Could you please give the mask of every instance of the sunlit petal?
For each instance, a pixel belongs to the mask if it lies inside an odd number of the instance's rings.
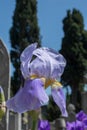
[[[26,111],[36,110],[37,109],[43,105],[45,105],[48,101],[49,100],[47,94],[46,94],[43,86],[43,82],[39,79],[36,79],[32,80],[26,80],[26,81],[23,88],[22,87],[16,95],[14,95],[16,96],[7,101],[7,107],[11,110],[15,111],[16,112],[22,113]]]
[[[60,77],[62,74],[64,70],[65,64],[66,66],[66,61],[64,57],[62,55],[51,49],[43,47],[44,48],[39,48],[34,51],[33,54],[37,56],[38,57],[37,60],[38,60],[39,57],[39,62],[41,62],[41,64],[37,64],[40,66],[38,68],[41,70],[43,71],[41,71],[43,75],[44,76],[47,78],[49,77],[50,78],[60,78]],[[35,67],[34,69],[34,64],[36,62],[38,61],[33,61],[35,62],[33,63],[32,62],[32,67],[34,70],[34,72],[37,68]]]
[[[65,64],[66,66],[66,61],[64,57],[62,55],[55,51],[51,49],[43,47],[36,49],[37,45],[36,43],[34,44],[33,44],[29,46],[25,49],[21,55],[20,60],[21,58],[21,70],[24,77],[25,78],[29,77],[30,73],[31,75],[33,74],[37,74],[39,76],[43,76],[47,78],[60,78],[60,77],[62,74],[64,70]],[[32,63],[31,60],[33,55],[37,56],[36,57],[33,61],[32,59]]]
[[[30,74],[29,69],[29,65],[33,55],[33,51],[36,49],[37,45],[37,43],[33,43],[35,44],[32,44],[26,48],[25,48],[20,57],[21,65],[21,70],[22,74],[26,80],[27,76],[28,78]]]
[[[59,89],[55,88],[52,88],[52,96],[55,102],[59,107],[61,111],[63,116],[67,117],[68,115],[66,109],[66,105],[64,95],[62,88],[57,88]]]

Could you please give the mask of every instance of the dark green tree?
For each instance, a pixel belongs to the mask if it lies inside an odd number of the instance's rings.
[[[38,42],[38,48],[40,45],[40,37],[38,24],[37,13],[37,1],[35,0],[16,0],[16,6],[14,11],[13,20],[12,26],[10,30],[10,36],[11,48],[12,46],[11,51],[11,59],[14,69],[14,71],[11,82],[12,90],[12,91],[14,95],[19,88],[21,84],[21,80],[20,65],[20,55],[22,51],[23,51],[25,47],[32,43],[37,42]]]
[[[79,104],[81,100],[80,97],[80,91],[82,87],[83,89],[84,83],[84,76],[87,71],[86,67],[87,65],[87,32],[84,28],[84,22],[83,17],[80,11],[75,9],[73,9],[72,13],[69,9],[67,12],[67,16],[63,19],[63,26],[64,36],[62,40],[62,44],[60,52],[65,58],[67,62],[67,66],[66,64],[65,70],[62,76],[61,80],[64,86],[68,86],[68,84],[71,88],[72,89],[71,102],[75,105]],[[78,98],[79,96],[79,100]]]

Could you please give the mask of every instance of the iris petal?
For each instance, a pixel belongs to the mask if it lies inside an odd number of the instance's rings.
[[[62,88],[56,89],[58,88],[52,88],[52,96],[55,102],[59,107],[61,111],[63,116],[67,117],[68,115],[66,109],[66,105],[64,95]]]
[[[47,82],[49,78],[49,81],[53,81],[49,84],[52,84],[54,80],[60,78],[64,70],[65,64],[66,66],[66,61],[62,55],[51,49],[42,47],[37,49],[36,50],[37,44],[38,43],[33,43],[35,44],[32,44],[26,48],[25,49],[22,53],[20,58],[21,62],[21,71],[23,76],[26,80],[25,81],[24,87],[20,89],[16,95],[14,97],[7,101],[7,107],[10,109],[16,111],[14,112],[18,112],[22,113],[29,110],[29,111],[38,109],[40,107],[48,102],[48,97],[46,93],[45,92],[43,85],[43,81],[40,80],[42,79],[33,79],[31,80],[32,75],[36,76],[40,78],[42,78],[42,77],[46,79]],[[62,89],[54,88],[52,88],[52,95],[54,99],[54,100],[61,110],[63,115],[66,116],[67,114],[66,110],[66,106]],[[33,57],[34,54],[36,57],[35,59],[31,58]],[[45,82],[44,84],[46,84]]]
[[[85,118],[84,118],[82,122],[84,126],[84,128],[86,128],[87,130],[87,117]]]
[[[76,119],[80,121],[81,121],[85,118],[87,118],[87,116],[82,110],[76,114]]]
[[[37,74],[38,76],[42,76],[46,78],[60,78],[60,77],[62,74],[64,70],[65,64],[66,66],[66,61],[64,57],[62,55],[51,49],[43,47],[39,48],[36,49],[37,45],[36,43],[34,44],[33,44],[27,47],[22,53],[20,58],[21,60],[21,69],[22,75],[23,75],[25,79],[29,77],[31,73],[31,75],[33,74]],[[31,60],[33,55],[37,56],[36,57],[32,62]],[[30,72],[29,70],[30,68]]]
[[[40,59],[41,65],[39,63],[39,67],[38,67],[41,71],[44,77],[45,76],[46,78],[50,77],[48,78],[54,78],[52,79],[56,78],[60,78],[60,77],[62,74],[64,70],[65,64],[66,66],[66,61],[64,57],[60,54],[53,50],[48,48],[46,48],[42,47],[44,48],[39,48],[35,50],[34,50],[33,54],[35,55]],[[33,65],[31,66],[34,66],[33,61],[32,63]],[[38,68],[36,68],[35,68],[33,67],[34,70]]]
[[[84,129],[83,125],[81,121],[76,120],[76,121],[69,123],[71,122],[67,122],[66,124],[67,130],[84,130]]]
[[[26,80],[27,76],[28,78],[30,74],[29,69],[29,65],[33,55],[33,51],[36,49],[37,45],[37,43],[33,43],[35,44],[32,44],[26,48],[25,48],[20,57],[21,65],[21,70],[22,74]]]
[[[36,110],[37,109],[48,102],[49,99],[48,98],[47,94],[46,94],[43,86],[43,82],[39,79],[35,79],[33,80],[26,80],[23,88],[21,88],[15,96],[9,100],[8,100],[6,104],[9,109],[14,111],[17,112],[22,113],[26,111]]]
[[[38,123],[38,130],[50,130],[50,122],[49,124],[48,120],[39,120]]]

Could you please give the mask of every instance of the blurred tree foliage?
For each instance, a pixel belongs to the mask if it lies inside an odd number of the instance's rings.
[[[71,88],[72,89],[71,102],[77,107],[80,106],[81,108],[80,102],[81,104],[81,93],[80,93],[83,88],[84,84],[84,76],[87,72],[87,32],[84,28],[84,22],[83,17],[80,11],[75,9],[73,9],[73,11],[68,10],[67,13],[66,17],[63,20],[63,26],[64,36],[62,40],[62,45],[60,51],[60,52],[65,58],[67,62],[67,64],[65,68],[65,70],[62,76],[61,80],[63,85],[65,86],[69,85]],[[77,105],[78,103],[78,106]]]
[[[40,38],[38,23],[37,14],[37,1],[35,0],[16,0],[16,6],[14,11],[13,20],[12,26],[10,30],[10,36],[11,48],[12,46],[11,51],[11,60],[14,68],[14,72],[12,77],[11,80],[11,85],[13,94],[15,94],[19,88],[21,84],[21,80],[20,65],[20,55],[22,51],[23,51],[25,47],[32,43],[37,42],[39,43],[38,46],[40,46]]]
[[[50,121],[54,121],[56,119],[60,117],[61,113],[59,108],[53,100],[52,96],[50,94],[49,98],[49,102],[48,105],[42,107],[42,112],[43,118],[45,118]]]

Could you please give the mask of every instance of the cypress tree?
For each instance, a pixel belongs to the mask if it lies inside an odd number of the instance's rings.
[[[84,28],[84,20],[82,15],[80,11],[75,9],[73,9],[72,13],[69,9],[67,12],[67,16],[63,19],[63,26],[64,36],[62,40],[62,44],[60,52],[61,53],[63,54],[67,62],[67,64],[64,72],[61,79],[63,84],[66,86],[69,85],[71,87],[72,91],[71,102],[75,105],[79,104],[81,103],[81,99],[80,90],[83,89],[84,83],[84,76],[87,71],[86,67],[87,65],[87,32]],[[79,96],[79,100],[78,98]]]
[[[11,59],[14,69],[13,75],[11,79],[12,79],[11,85],[13,94],[15,94],[19,88],[21,84],[21,80],[20,65],[20,55],[22,51],[23,51],[25,47],[32,43],[37,42],[39,43],[38,46],[39,48],[40,44],[40,32],[39,34],[40,31],[38,26],[37,11],[37,1],[35,0],[16,0],[16,6],[14,11],[13,20],[12,26],[10,30],[10,36],[11,48],[12,46],[11,51]]]

